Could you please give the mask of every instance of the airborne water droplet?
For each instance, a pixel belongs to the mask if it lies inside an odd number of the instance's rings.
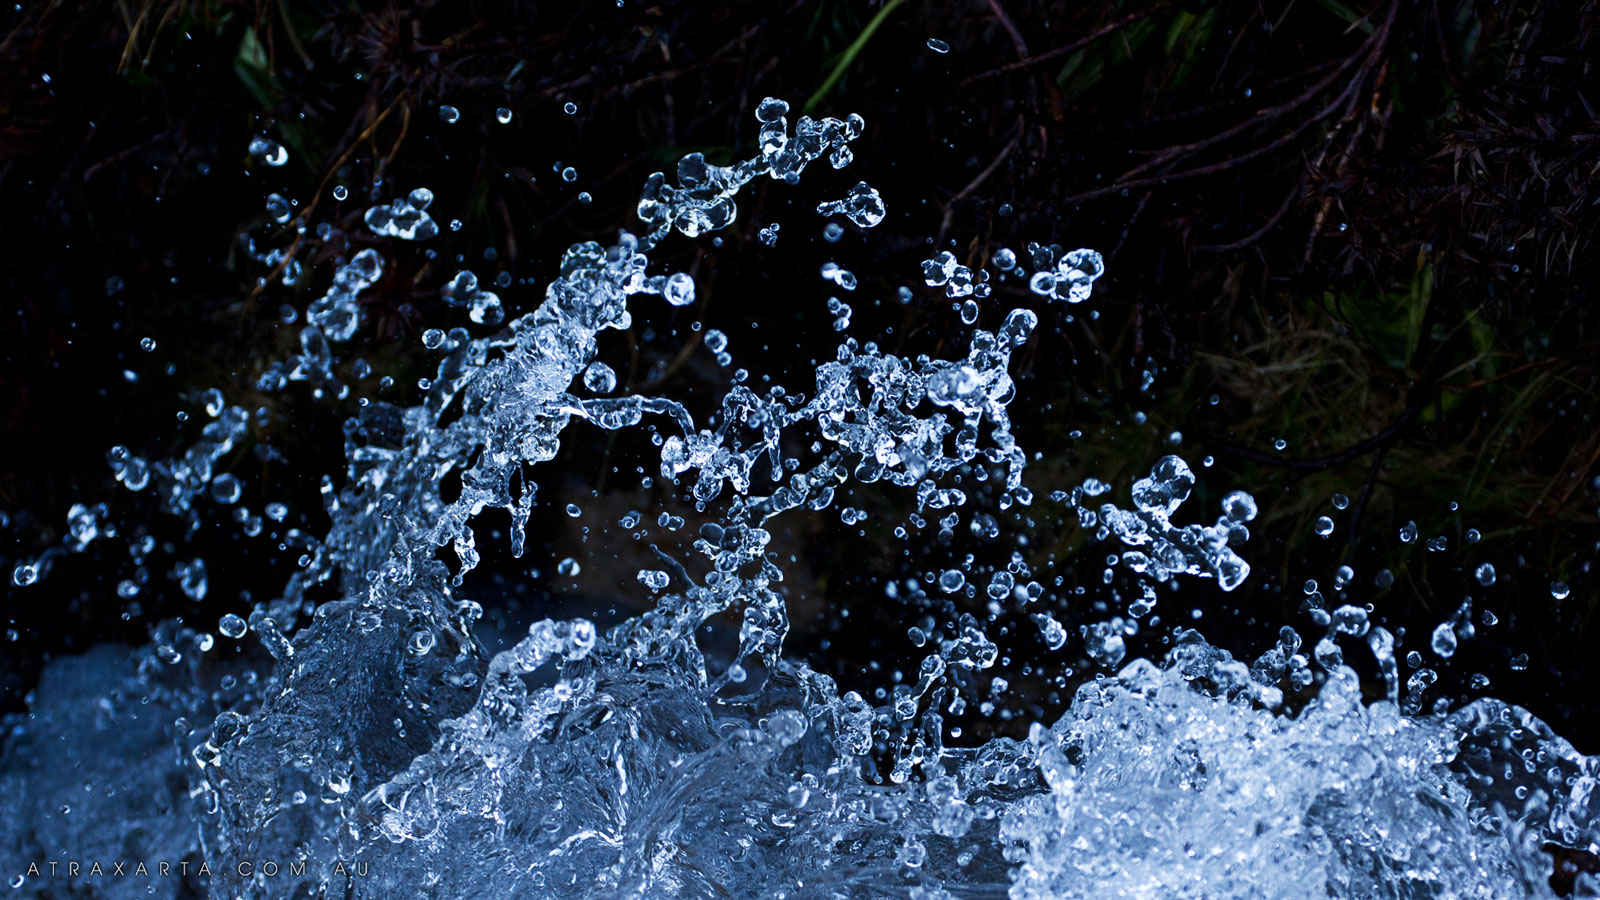
[[[1431,647],[1434,653],[1443,658],[1448,658],[1454,655],[1458,645],[1457,638],[1451,622],[1440,623],[1433,631],[1431,638]]]
[[[238,639],[243,637],[247,631],[246,621],[234,613],[229,613],[222,616],[218,623],[218,632],[231,639]]]

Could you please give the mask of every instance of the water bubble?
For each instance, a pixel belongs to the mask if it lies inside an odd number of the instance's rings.
[[[1550,595],[1557,600],[1562,600],[1567,598],[1570,593],[1570,589],[1567,583],[1563,581],[1557,580],[1551,582],[1550,589]]]
[[[496,110],[496,120],[501,124],[507,124],[513,119],[513,113],[511,109],[505,107],[501,107]]]
[[[557,571],[561,576],[570,577],[578,575],[581,571],[581,567],[577,560],[570,557],[561,560],[557,566]]]
[[[577,170],[573,167],[569,166],[562,169],[560,175],[563,181],[570,183],[575,181],[578,175]]]
[[[333,189],[333,195],[336,201],[342,201],[348,198],[348,190],[346,186],[342,185],[336,185]]]
[[[1512,656],[1509,661],[1509,668],[1513,671],[1521,672],[1526,670],[1529,665],[1529,658],[1527,654],[1523,653],[1519,653]]]
[[[1349,498],[1345,495],[1341,493],[1335,493],[1331,499],[1332,505],[1339,510],[1343,510],[1347,508],[1349,504]]]
[[[422,342],[424,347],[431,350],[440,348],[444,343],[446,336],[442,330],[436,328],[432,328],[423,332],[422,337]]]
[[[781,226],[777,223],[773,223],[759,230],[758,235],[760,242],[769,247],[773,246],[777,243],[779,232]]]
[[[1281,451],[1285,450],[1288,445],[1286,440],[1282,438],[1278,438],[1273,441],[1273,445],[1276,450]]]
[[[569,101],[563,105],[563,111],[568,115],[574,115],[578,110],[576,103]]]
[[[441,105],[439,108],[439,114],[442,121],[447,124],[453,124],[460,120],[461,113],[456,107],[449,105]]]
[[[1001,248],[993,254],[992,260],[995,266],[1003,271],[1010,271],[1015,268],[1017,261],[1016,254],[1011,250],[1007,248]]]
[[[566,508],[566,513],[569,517],[576,518],[580,517],[583,514],[581,509],[576,503],[569,503]]]
[[[1482,585],[1487,586],[1494,584],[1496,579],[1496,574],[1494,566],[1486,562],[1478,566],[1475,571],[1476,580]]]
[[[154,338],[146,336],[140,340],[140,349],[146,352],[153,352],[157,346],[157,342]]]
[[[1334,527],[1332,519],[1326,516],[1320,516],[1316,521],[1314,525],[1314,530],[1317,535],[1325,538],[1332,534]]]
[[[1409,521],[1399,530],[1399,538],[1402,543],[1411,543],[1415,541],[1417,537],[1417,527],[1415,521]]]
[[[926,44],[929,49],[940,54],[945,54],[949,52],[950,48],[946,42],[931,37]]]
[[[823,233],[824,240],[830,243],[837,243],[842,237],[844,233],[844,228],[837,223],[829,222],[824,226]]]
[[[965,577],[962,571],[955,569],[948,569],[939,574],[938,581],[939,588],[946,593],[953,593],[962,589],[965,584]]]

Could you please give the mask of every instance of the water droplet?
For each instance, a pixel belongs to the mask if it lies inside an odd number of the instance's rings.
[[[1493,565],[1486,562],[1477,567],[1475,574],[1476,579],[1481,585],[1488,586],[1494,584],[1496,579],[1496,573]]]
[[[223,473],[216,476],[211,483],[211,493],[214,500],[222,504],[232,504],[240,498],[242,491],[242,486],[236,477],[228,473]]]
[[[1256,503],[1251,495],[1243,491],[1234,491],[1225,496],[1222,503],[1223,512],[1229,519],[1235,522],[1248,522],[1253,520],[1258,512]]]
[[[285,223],[289,220],[291,213],[290,203],[281,194],[273,193],[267,197],[265,206],[268,216],[275,222],[280,224]]]
[[[289,159],[289,153],[281,144],[263,136],[257,136],[251,140],[248,150],[250,155],[263,161],[267,166],[280,167],[286,164]]]
[[[1455,653],[1458,643],[1454,629],[1449,622],[1441,623],[1433,630],[1430,645],[1434,653],[1442,658],[1449,658]]]
[[[929,49],[940,54],[945,54],[949,52],[950,48],[946,42],[935,38],[930,38],[926,44]]]
[[[596,393],[609,393],[616,389],[617,383],[617,377],[613,369],[603,362],[595,361],[585,369],[583,377],[584,384],[587,389]]]
[[[439,114],[442,121],[447,124],[454,124],[459,120],[461,115],[459,110],[455,107],[450,105],[441,105],[439,108]]]
[[[39,575],[39,568],[36,564],[26,561],[17,563],[13,569],[12,576],[13,584],[19,586],[28,586],[37,582]]]
[[[513,119],[513,113],[511,109],[504,107],[496,109],[496,119],[501,124],[507,124]]]
[[[1331,535],[1334,529],[1334,524],[1331,518],[1324,516],[1320,516],[1316,521],[1314,525],[1314,530],[1317,535],[1325,538]]]
[[[231,639],[240,639],[247,633],[247,625],[244,619],[234,613],[229,613],[222,616],[218,623],[218,632]]]

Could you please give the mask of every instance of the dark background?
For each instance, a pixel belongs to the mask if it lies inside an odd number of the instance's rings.
[[[1287,622],[1316,641],[1300,600],[1310,577],[1337,603],[1365,604],[1443,674],[1428,700],[1490,694],[1528,706],[1586,751],[1600,750],[1592,621],[1600,590],[1587,572],[1598,545],[1594,230],[1600,218],[1600,97],[1593,3],[1275,1],[1054,4],[1021,2],[568,3],[393,2],[364,11],[340,3],[134,1],[88,15],[73,4],[37,2],[0,15],[0,501],[3,566],[61,543],[70,504],[107,502],[124,538],[150,535],[161,548],[134,603],[113,590],[133,569],[120,538],[59,558],[39,585],[5,589],[4,708],[16,709],[44,660],[107,639],[142,642],[155,621],[181,615],[203,627],[280,589],[299,554],[286,530],[321,531],[319,477],[342,472],[341,422],[352,403],[254,388],[262,368],[292,351],[299,326],[279,320],[326,290],[332,261],[302,252],[307,275],[290,289],[241,251],[241,239],[286,249],[294,235],[263,212],[274,191],[353,233],[369,200],[431,187],[436,219],[462,225],[421,246],[363,237],[390,261],[341,370],[363,358],[396,386],[355,379],[357,395],[407,402],[436,358],[419,341],[423,329],[468,324],[437,290],[460,267],[512,280],[500,293],[513,316],[535,306],[566,245],[638,225],[631,211],[644,177],[694,150],[722,163],[753,153],[756,102],[771,94],[818,115],[861,112],[868,129],[843,173],[813,168],[799,187],[753,183],[723,241],[670,239],[654,258],[698,278],[696,307],[638,302],[636,328],[601,345],[626,386],[688,397],[702,417],[729,381],[690,323],[726,331],[736,363],[802,391],[836,342],[817,265],[831,258],[860,275],[851,334],[899,353],[963,354],[969,329],[920,275],[920,261],[946,248],[970,266],[1030,240],[1100,248],[1109,271],[1085,306],[1046,303],[1012,280],[981,305],[986,328],[1017,304],[1037,309],[1045,325],[1012,367],[1025,376],[1014,412],[1038,501],[1001,515],[1005,538],[897,541],[886,533],[912,509],[905,495],[860,491],[842,500],[873,514],[853,530],[831,512],[787,519],[774,544],[790,563],[791,649],[851,687],[885,683],[922,655],[903,636],[925,607],[948,619],[948,600],[886,601],[881,584],[974,555],[982,566],[1021,552],[1068,628],[1105,617],[1104,554],[1046,494],[1095,475],[1125,490],[1163,452],[1214,458],[1181,521],[1213,517],[1226,490],[1250,488],[1263,509],[1244,554],[1256,574],[1231,596],[1191,582],[1161,603],[1157,642],[1193,615],[1208,639],[1253,658]],[[647,602],[632,573],[652,563],[646,544],[579,531],[681,502],[633,473],[656,468],[644,441],[574,428],[544,484],[524,561],[489,539],[473,593],[507,626],[558,613],[621,617]],[[186,447],[204,420],[197,394],[213,386],[260,415],[224,467],[246,481],[245,506],[287,502],[292,518],[249,540],[214,507],[190,525],[113,484],[104,454],[115,443],[153,459]],[[1013,719],[977,720],[976,736],[1058,714],[1076,681],[1092,673],[1078,640],[1047,657],[1026,617],[1010,609],[1002,622]],[[880,188],[892,214],[880,228],[827,244],[812,208],[860,179]],[[1499,619],[1443,666],[1427,650],[1427,634],[1468,596]],[[197,605],[168,576],[172,560],[207,559],[213,586]],[[283,142],[291,161],[271,169],[245,152],[257,133]],[[580,577],[553,578],[552,559],[582,559]],[[1341,597],[1329,589],[1340,564],[1357,573]],[[784,225],[776,248],[755,238],[772,221]],[[1486,560],[1498,571],[1490,587],[1471,574]],[[1329,539],[1312,532],[1319,515],[1336,522]],[[1396,538],[1414,519],[1419,541]]]

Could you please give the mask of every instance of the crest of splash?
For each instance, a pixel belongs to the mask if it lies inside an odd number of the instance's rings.
[[[609,394],[595,339],[604,328],[628,328],[635,294],[692,303],[693,283],[685,274],[649,275],[648,251],[673,229],[692,237],[730,224],[738,189],[763,174],[792,183],[818,157],[844,166],[861,120],[801,119],[791,137],[780,100],[761,103],[761,155],[726,168],[685,157],[675,186],[653,175],[638,206],[646,236],[569,248],[541,306],[486,339],[455,330],[420,405],[369,404],[347,429],[345,487],[323,486],[332,526],[279,598],[259,605],[248,623],[278,664],[265,683],[205,656],[213,638],[169,622],[142,651],[92,654],[51,668],[33,701],[34,722],[13,726],[0,776],[0,812],[15,860],[59,851],[306,862],[303,874],[213,870],[213,897],[301,894],[612,897],[1278,897],[1549,896],[1545,841],[1599,851],[1590,803],[1597,767],[1521,710],[1482,700],[1448,719],[1407,719],[1388,701],[1366,706],[1333,641],[1366,630],[1338,622],[1316,655],[1328,674],[1321,694],[1295,718],[1281,713],[1277,678],[1306,670],[1296,636],[1248,668],[1187,634],[1163,667],[1142,660],[1080,691],[1067,716],[1019,741],[947,748],[941,713],[958,698],[950,671],[993,667],[999,653],[977,620],[964,616],[923,661],[916,682],[877,707],[781,654],[787,619],[766,523],[796,507],[823,508],[846,480],[901,485],[933,509],[967,502],[943,477],[973,463],[1003,467],[1008,497],[1026,504],[1025,455],[1011,435],[1009,356],[1038,326],[1033,312],[1014,309],[995,332],[976,330],[963,357],[908,360],[848,339],[816,372],[810,397],[735,384],[705,426],[669,397],[577,396],[574,383]],[[479,609],[453,592],[479,561],[471,522],[491,507],[510,513],[516,553],[538,489],[533,477],[575,419],[607,430],[630,427],[663,416],[677,431],[661,443],[661,473],[721,517],[694,544],[701,561],[669,560],[656,609],[601,634],[587,621],[537,622],[517,645],[490,657],[472,635]],[[1249,573],[1235,551],[1255,510],[1247,495],[1231,494],[1214,526],[1175,526],[1171,520],[1195,483],[1187,464],[1168,456],[1133,487],[1134,509],[1082,504],[1108,487],[1090,482],[1070,495],[1083,524],[1130,547],[1121,563],[1154,579],[1210,574],[1229,590]],[[327,341],[347,340],[360,321],[354,298],[382,273],[377,254],[341,265],[275,382],[304,379],[340,396]],[[226,407],[182,460],[151,464],[114,450],[113,471],[136,490],[156,480],[165,506],[185,513],[213,480],[210,468],[243,434],[244,412]],[[754,659],[764,672],[751,688],[711,675],[693,634],[710,616],[732,609],[743,618],[735,660]],[[1078,303],[1103,268],[1096,253],[1032,248],[1034,292]],[[870,227],[885,215],[877,193],[861,186],[822,210]],[[415,238],[427,213],[408,199],[389,206],[373,227]],[[464,272],[446,293],[470,309],[496,309]],[[309,587],[332,582],[341,596],[301,622]],[[802,428],[816,443],[808,459],[785,457],[779,438]],[[96,882],[103,896],[143,896],[149,881]],[[181,747],[182,766],[125,769],[126,758],[162,757]],[[875,777],[874,755],[893,760],[888,780]],[[445,502],[440,483],[454,475],[463,488]],[[937,262],[938,277],[982,284]],[[103,796],[82,792],[84,781],[117,786]],[[444,547],[459,561],[453,572],[436,558]]]

